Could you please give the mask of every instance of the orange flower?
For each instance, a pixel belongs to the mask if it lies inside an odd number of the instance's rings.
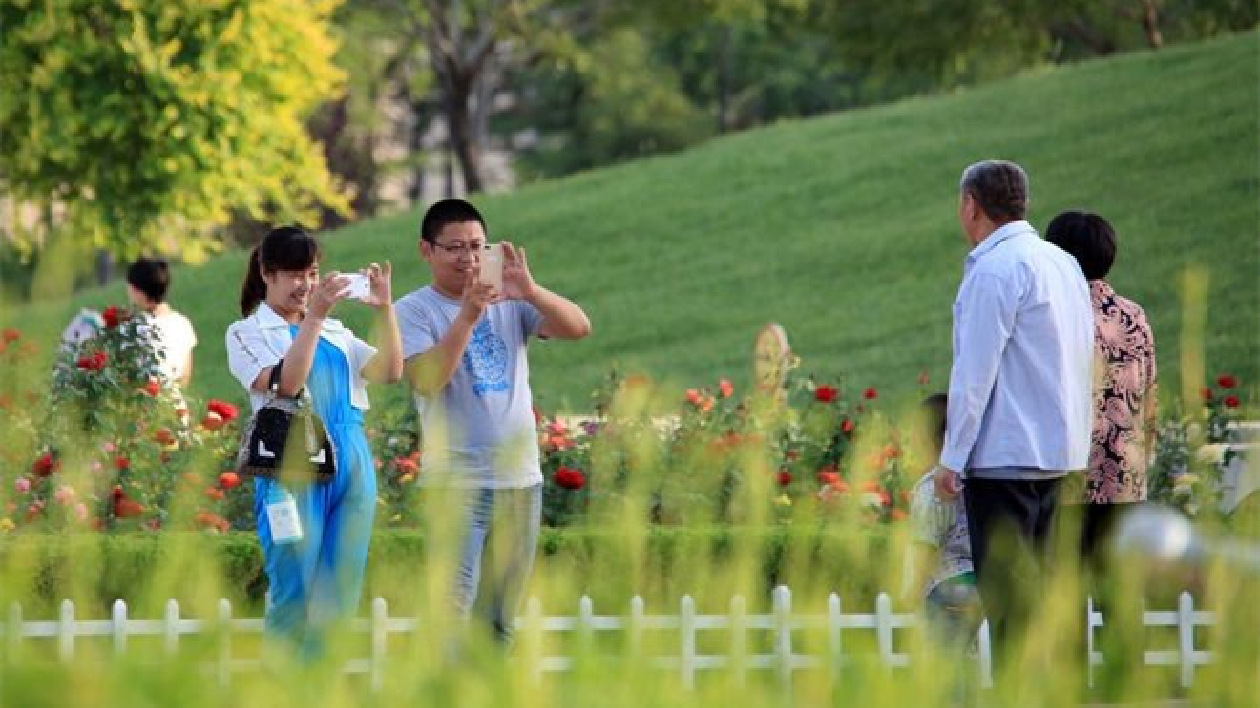
[[[215,487],[211,487],[206,489],[205,493],[207,497],[218,502],[224,498],[223,490]]]

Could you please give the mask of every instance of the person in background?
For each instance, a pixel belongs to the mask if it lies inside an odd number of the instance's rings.
[[[966,646],[975,636],[983,614],[976,585],[966,513],[962,499],[942,500],[935,495],[934,471],[929,468],[913,487],[910,494],[911,568],[915,582],[920,584],[927,621],[934,634],[947,643]],[[911,432],[911,444],[917,458],[937,460],[946,430],[947,394],[939,393],[926,398],[920,405]]]
[[[1083,492],[1064,503],[1084,503],[1081,533],[1081,551],[1088,563],[1095,565],[1102,560],[1101,548],[1121,513],[1147,499],[1147,466],[1157,427],[1157,369],[1153,335],[1142,306],[1116,293],[1105,279],[1115,260],[1118,246],[1115,231],[1102,216],[1084,211],[1064,211],[1052,219],[1046,228],[1046,239],[1076,258],[1089,285],[1095,324],[1095,373],[1093,430]]]
[[[963,278],[953,308],[953,359],[948,397],[948,429],[935,474],[938,495],[950,500],[961,493],[966,507],[974,566],[997,661],[1004,660],[1030,625],[1046,599],[1047,567],[1062,480],[1069,472],[1087,467],[1093,416],[1094,321],[1089,289],[1076,261],[1059,248],[1044,241],[1025,219],[1029,200],[1028,176],[1018,164],[1001,160],[987,160],[967,166],[960,179],[957,218],[972,248],[965,261]]]
[[[311,409],[320,417],[335,448],[336,474],[330,482],[291,482],[268,478],[255,478],[255,515],[269,583],[265,625],[270,634],[291,639],[308,659],[321,654],[323,631],[328,624],[353,612],[359,601],[377,500],[376,470],[362,418],[369,405],[366,382],[392,383],[402,379],[403,363],[390,290],[391,265],[370,264],[363,272],[371,283],[362,303],[378,311],[379,350],[365,342],[329,314],[348,295],[350,279],[334,271],[321,276],[319,242],[299,227],[287,226],[273,229],[251,253],[241,293],[241,319],[229,325],[224,337],[230,371],[248,392],[254,412],[269,400],[272,371],[280,366],[276,394],[293,398],[306,391]]]
[[[162,373],[170,384],[185,389],[191,382],[193,371],[193,350],[198,342],[195,329],[189,319],[173,308],[166,300],[171,281],[169,267],[166,261],[142,258],[130,264],[126,275],[128,296],[133,306],[148,317],[152,324],[153,334],[152,339],[153,345],[159,356]]]

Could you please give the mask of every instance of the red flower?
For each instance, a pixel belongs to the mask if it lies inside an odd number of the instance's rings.
[[[1227,374],[1223,374],[1218,378],[1217,383],[1222,389],[1234,389],[1237,385],[1237,381],[1234,376]]]
[[[20,334],[18,330],[13,328],[5,328],[2,336],[3,342],[7,344],[15,342],[20,338]]]
[[[219,414],[211,410],[206,413],[200,423],[203,428],[209,431],[216,431],[222,428],[225,424],[224,418]]]
[[[1211,402],[1213,399],[1213,393],[1212,389],[1204,387],[1206,388],[1201,389],[1201,396],[1205,402]]]
[[[877,398],[878,393],[876,388],[872,387],[865,389],[863,396],[865,399],[870,400]]]
[[[130,469],[130,460],[125,456],[120,455],[115,457],[114,464],[116,470],[123,471]]]
[[[580,469],[560,466],[555,475],[555,481],[557,485],[565,489],[576,491],[582,489],[586,483],[586,477]]]
[[[1231,409],[1239,407],[1240,403],[1238,396],[1230,395],[1225,398],[1224,403],[1226,407]]]
[[[416,475],[419,471],[419,467],[416,461],[409,457],[400,457],[393,460],[393,466],[403,474],[409,474]]]
[[[834,401],[838,395],[838,391],[835,387],[827,386],[818,386],[814,392],[814,397],[816,401],[827,403]]]
[[[786,486],[792,483],[793,479],[793,475],[787,470],[780,470],[777,476],[777,481],[779,485]]]
[[[725,379],[721,379],[719,383],[719,388],[722,398],[730,398],[733,394],[733,386],[729,380]]]
[[[101,314],[102,319],[108,328],[113,328],[118,326],[120,322],[124,320],[125,316],[122,310],[116,306],[108,306]]]
[[[153,434],[153,440],[163,445],[168,445],[176,441],[175,435],[168,429],[163,428],[156,430]]]
[[[124,496],[114,498],[114,515],[118,518],[130,518],[140,516],[143,511],[143,507],[136,501]]]
[[[161,387],[159,381],[151,378],[143,388],[144,392],[151,396],[156,396],[160,393]]]
[[[207,405],[208,411],[218,414],[222,418],[224,422],[229,422],[238,417],[238,409],[233,405],[217,399],[211,399]]]
[[[820,483],[826,485],[832,485],[839,481],[839,474],[830,468],[826,468],[818,473],[817,478]]]
[[[32,470],[35,475],[39,477],[46,477],[59,470],[60,462],[52,452],[46,452],[36,459],[32,466]]]
[[[239,475],[235,472],[231,471],[227,471],[219,474],[219,486],[226,491],[237,487],[240,483]]]
[[[847,434],[853,432],[854,426],[852,420],[846,418],[843,422],[841,428],[843,432]]]
[[[107,355],[103,352],[96,352],[88,356],[80,357],[75,364],[78,368],[91,371],[98,371],[104,368],[108,360]]]

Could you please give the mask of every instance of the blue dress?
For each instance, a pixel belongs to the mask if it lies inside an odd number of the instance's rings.
[[[318,652],[320,631],[331,622],[354,612],[360,597],[377,498],[377,486],[373,456],[362,425],[362,412],[351,405],[349,361],[340,348],[320,337],[306,384],[312,407],[324,423],[336,449],[337,472],[333,481],[296,486],[260,478],[255,481],[255,510],[269,584],[265,625],[270,632],[291,638],[303,644],[309,652]],[[273,543],[266,512],[267,500],[274,487],[285,486],[295,497],[304,537],[297,543]],[[297,337],[298,325],[291,325],[292,335]]]

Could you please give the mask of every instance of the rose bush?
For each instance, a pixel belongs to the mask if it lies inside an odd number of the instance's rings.
[[[728,380],[675,393],[645,377],[614,372],[596,395],[590,416],[535,413],[543,476],[543,523],[554,527],[624,518],[627,511],[658,525],[708,524],[827,523],[837,520],[886,525],[906,517],[909,488],[933,461],[928,451],[914,449],[905,430],[881,409],[876,387],[846,388],[842,381],[819,381],[793,369],[778,391],[740,391]],[[234,472],[241,412],[230,402],[187,400],[161,378],[141,321],[118,307],[104,311],[99,333],[58,353],[49,386],[41,389],[39,373],[6,377],[0,385],[0,464],[2,468],[0,531],[200,529],[214,533],[254,528],[252,485]],[[1194,414],[1164,420],[1150,471],[1151,497],[1193,512],[1214,504],[1221,466],[1191,454],[1206,444],[1224,441],[1242,406],[1235,377],[1221,374]],[[424,514],[422,442],[415,413],[407,396],[394,395],[369,412],[367,433],[375,454],[379,494],[378,523],[384,527],[419,528]],[[12,372],[35,363],[37,350],[16,329],[0,333],[0,361]]]

